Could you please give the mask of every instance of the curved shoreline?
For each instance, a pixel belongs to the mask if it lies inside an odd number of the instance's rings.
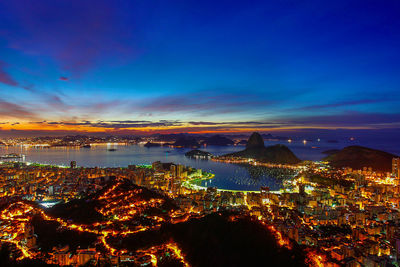
[[[205,180],[210,180],[214,178],[215,174],[210,173],[206,172],[207,175],[204,175],[201,177],[185,181],[180,185],[188,189],[197,190],[207,190],[208,187],[195,184],[197,182]],[[43,167],[48,166],[50,167],[69,168],[69,166],[63,165],[59,165],[43,163],[36,162],[20,161],[14,161],[17,162],[25,163],[28,165],[34,165]],[[219,188],[217,187],[216,191],[221,192],[232,192],[236,193],[240,192],[245,193],[260,193],[260,190],[249,190],[231,189]],[[282,189],[278,190],[280,191],[269,191],[272,193],[281,193]],[[221,161],[221,163],[223,163],[228,164],[233,162],[225,162]],[[127,168],[126,166],[124,167],[110,167],[113,168]],[[143,165],[141,166],[148,165],[146,164],[137,164],[137,166]],[[249,162],[245,162],[251,165],[255,166]],[[93,168],[91,167],[85,167],[81,166],[84,168]],[[100,167],[103,168],[109,168],[107,167]],[[276,165],[273,167],[277,167]]]
[[[211,178],[207,177],[203,177],[190,180],[184,182],[180,185],[182,186],[189,189],[196,190],[208,190],[206,189],[210,187],[201,186],[193,183],[204,180],[209,180],[214,178],[216,176],[213,174],[209,173],[207,173],[212,175],[212,177]],[[231,189],[217,188],[215,189],[219,192],[228,192],[239,193],[237,192],[246,193],[260,193],[260,190],[239,190]],[[280,194],[281,192],[281,190],[277,191],[270,191],[271,193],[275,193]]]

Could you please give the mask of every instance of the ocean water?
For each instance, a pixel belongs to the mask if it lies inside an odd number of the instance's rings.
[[[262,186],[268,186],[273,190],[279,190],[282,186],[282,180],[273,176],[266,170],[254,169],[254,167],[247,167],[239,165],[216,162],[209,160],[203,160],[187,158],[183,155],[192,149],[184,148],[152,147],[148,148],[141,145],[123,145],[105,144],[103,145],[96,145],[89,148],[62,147],[50,148],[29,148],[22,146],[18,146],[0,147],[0,155],[12,153],[24,154],[26,162],[34,162],[46,164],[62,165],[69,166],[71,161],[76,161],[78,166],[91,167],[125,167],[131,164],[150,164],[155,161],[168,162],[172,162],[196,168],[200,168],[205,171],[215,174],[215,177],[211,180],[206,180],[202,181],[202,186],[213,186],[219,188],[235,190],[258,190]],[[371,144],[362,143],[355,141],[346,140],[335,143],[312,141],[307,141],[305,144],[301,141],[294,141],[290,143],[286,141],[265,141],[266,146],[281,143],[287,145],[301,160],[321,160],[325,155],[321,152],[331,149],[340,149],[349,145],[363,145],[387,151],[392,153],[399,154],[400,146],[389,144],[372,142]],[[242,150],[245,146],[228,146],[224,147],[214,146],[209,146],[200,149],[210,152],[214,155],[221,155]],[[116,149],[116,151],[109,151],[110,147]]]

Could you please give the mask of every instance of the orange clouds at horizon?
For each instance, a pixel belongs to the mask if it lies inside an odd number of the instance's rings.
[[[24,123],[4,123],[0,126],[0,130],[10,132],[14,131],[21,132],[32,132],[30,133],[51,132],[58,133],[63,132],[67,133],[69,132],[86,134],[97,133],[120,134],[139,134],[168,133],[190,133],[194,134],[219,133],[245,133],[257,131],[263,132],[285,131],[307,129],[318,129],[331,130],[340,128],[341,129],[357,130],[360,129],[372,129],[369,127],[361,127],[357,126],[349,127],[313,126],[300,126],[276,125],[267,127],[248,126],[231,124],[224,125],[216,124],[192,125],[189,123],[183,123],[178,125],[162,126],[155,126],[137,127],[133,126],[121,127],[112,127],[112,125],[104,127],[94,125],[87,123],[79,123],[69,122],[65,123],[59,122],[28,122]]]

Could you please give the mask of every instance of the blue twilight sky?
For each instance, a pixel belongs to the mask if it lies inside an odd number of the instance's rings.
[[[136,133],[163,132],[217,132],[276,131],[314,129],[364,129],[397,131],[400,127],[400,4],[398,0],[379,1],[191,1],[119,1],[78,1],[44,0],[26,1],[15,0],[0,2],[0,127],[3,132],[22,132],[39,134],[43,131]]]

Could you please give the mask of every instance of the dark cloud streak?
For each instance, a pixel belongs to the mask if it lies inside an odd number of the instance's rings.
[[[241,112],[256,109],[254,108],[265,107],[272,104],[272,101],[266,100],[259,96],[254,95],[249,92],[219,93],[219,89],[217,88],[213,90],[170,96],[161,96],[157,98],[154,98],[136,107],[138,109],[144,112],[150,112],[154,113],[158,112],[163,113],[173,113],[185,111],[194,112],[201,115],[221,114]]]
[[[5,62],[1,61],[0,62],[0,82],[7,85],[12,86],[17,86],[20,84],[10,76],[4,69],[7,65]]]
[[[4,100],[0,98],[0,118],[7,118],[28,119],[32,119],[37,117],[36,114],[28,110],[24,107],[20,105],[10,102]]]
[[[380,98],[378,99],[369,99],[351,100],[333,103],[317,105],[313,105],[292,109],[295,110],[310,111],[314,110],[332,108],[360,105],[370,104],[383,103],[381,102],[393,101],[393,99],[387,99]]]
[[[335,115],[320,115],[304,117],[294,118],[288,118],[287,120],[281,119],[289,125],[303,126],[305,127],[313,125],[317,126],[334,127],[377,127],[385,124],[388,126],[393,125],[400,124],[400,114],[396,113],[389,114],[373,113],[348,112]]]

